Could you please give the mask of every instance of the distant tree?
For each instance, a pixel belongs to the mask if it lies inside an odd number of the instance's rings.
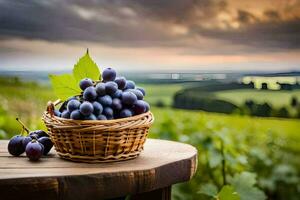
[[[266,90],[268,90],[268,87],[267,83],[262,83],[262,85],[261,89]]]
[[[300,105],[298,105],[297,110],[297,116],[295,117],[300,118]]]
[[[249,108],[251,110],[253,107],[255,103],[254,102],[254,101],[250,99],[251,100],[246,100],[244,104],[245,104],[245,106]]]
[[[281,90],[292,90],[293,89],[291,84],[283,83],[281,83],[280,86]]]
[[[254,83],[252,80],[249,84],[250,88],[255,88]]]
[[[287,108],[286,107],[282,107],[278,110],[277,115],[276,117],[287,118],[289,117],[289,112]]]
[[[296,107],[298,105],[298,101],[296,97],[294,95],[291,99],[291,105],[292,107]]]
[[[165,103],[161,100],[158,100],[155,105],[158,107],[165,107]]]
[[[272,112],[272,108],[268,103],[265,103],[261,104],[255,104],[253,107],[251,114],[255,116],[268,117],[270,117]]]

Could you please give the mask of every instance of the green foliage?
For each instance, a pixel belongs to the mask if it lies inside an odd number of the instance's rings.
[[[73,74],[64,74],[60,75],[49,75],[53,89],[57,97],[62,100],[65,100],[70,97],[73,96],[80,94],[81,91],[78,85],[78,83],[72,75]]]
[[[57,97],[62,100],[65,100],[70,97],[73,96],[80,94],[81,91],[78,85],[79,81],[83,79],[84,78],[90,78],[93,80],[97,80],[101,79],[101,74],[98,67],[94,61],[93,61],[89,55],[88,50],[85,55],[79,59],[79,61],[75,65],[73,69],[73,74],[51,75],[49,75],[50,80],[54,91]]]
[[[217,197],[218,191],[218,189],[215,185],[211,183],[206,183],[208,184],[203,184],[198,192],[199,193],[204,194],[211,197]]]
[[[265,194],[260,190],[256,187],[254,186],[256,183],[256,175],[252,173],[247,172],[243,172],[239,174],[237,174],[235,175],[232,180],[231,183],[233,186],[235,190],[239,195],[241,200],[254,200],[252,199],[259,200],[265,200],[266,198]]]
[[[217,200],[240,200],[239,194],[235,191],[233,187],[228,185],[224,185],[226,186],[223,186],[219,194],[218,195]]]
[[[79,61],[74,66],[73,71],[73,75],[77,82],[78,84],[79,82],[79,81],[85,78],[89,78],[93,80],[101,80],[101,74],[99,69],[97,65],[91,58],[88,51],[87,51],[85,55],[79,59]]]

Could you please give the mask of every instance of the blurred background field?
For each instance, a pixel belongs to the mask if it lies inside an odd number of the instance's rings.
[[[284,118],[268,117],[256,117],[246,113],[235,112],[228,114],[190,109],[179,109],[174,107],[174,98],[177,93],[187,90],[204,86],[208,91],[212,84],[212,97],[223,99],[238,105],[243,105],[246,99],[251,99],[258,102],[268,102],[274,109],[284,106],[291,110],[295,109],[291,104],[292,98],[299,99],[299,89],[289,91],[281,90],[234,89],[221,91],[215,91],[215,86],[218,81],[195,81],[165,84],[158,81],[149,80],[149,84],[144,82],[138,85],[145,88],[147,92],[146,100],[150,102],[152,111],[155,117],[155,122],[150,132],[150,137],[179,141],[192,144],[199,149],[199,169],[196,176],[188,183],[176,185],[173,191],[173,199],[210,199],[199,191],[208,184],[212,184],[221,189],[223,183],[222,172],[222,165],[223,155],[226,162],[227,175],[228,180],[236,174],[246,171],[252,172],[257,178],[257,184],[270,199],[297,199],[299,194],[300,151],[300,136],[299,131],[300,121],[295,114]],[[0,107],[0,139],[7,139],[21,131],[20,126],[14,118],[19,117],[32,129],[45,128],[41,120],[41,116],[49,100],[56,100],[55,95],[47,81],[41,82],[36,82],[30,79],[11,77],[1,77],[0,99],[2,103]],[[224,146],[223,153],[219,150],[221,142]]]

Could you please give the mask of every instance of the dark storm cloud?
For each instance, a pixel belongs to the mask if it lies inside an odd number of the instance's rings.
[[[257,16],[246,10],[236,10],[237,15],[233,20],[240,24],[240,28],[230,28],[223,29],[217,26],[213,26],[218,23],[211,19],[216,19],[220,12],[228,12],[228,2],[221,0],[142,0],[135,0],[79,1],[64,0],[66,1],[50,0],[46,1],[38,0],[16,1],[14,0],[0,1],[0,38],[14,38],[39,39],[51,41],[67,42],[78,41],[94,41],[109,45],[132,46],[186,46],[191,45],[185,41],[198,36],[232,42],[239,45],[246,45],[252,48],[258,48],[266,50],[272,50],[272,48],[287,49],[300,49],[300,19],[296,18],[289,20],[282,20],[279,13],[273,10],[265,10],[264,15],[268,20],[263,22]],[[173,34],[171,29],[172,25],[180,25],[186,28],[187,32],[183,34]],[[209,28],[203,24],[214,25]],[[194,43],[195,49],[198,48],[197,42]]]

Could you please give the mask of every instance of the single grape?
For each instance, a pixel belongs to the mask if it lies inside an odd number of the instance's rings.
[[[90,102],[87,101],[83,102],[80,106],[80,113],[85,116],[88,116],[93,113],[94,109],[93,110],[93,106]]]
[[[32,141],[32,138],[29,136],[27,136],[23,138],[22,143],[24,150],[25,150],[28,143]]]
[[[97,119],[100,120],[107,120],[106,116],[101,114],[97,116]]]
[[[111,94],[112,98],[121,98],[122,94],[122,90],[120,90],[118,89],[112,96]]]
[[[37,141],[35,140],[33,140],[27,144],[25,151],[27,156],[31,161],[35,161],[39,160],[43,153],[43,151],[44,147]]]
[[[114,81],[116,77],[116,71],[114,69],[110,68],[105,68],[102,73],[102,77],[104,82],[110,81]]]
[[[81,103],[77,100],[73,100],[75,99],[71,100],[70,100],[67,105],[67,108],[70,113],[73,111],[78,109]]]
[[[95,88],[98,95],[100,96],[104,96],[106,93],[105,83],[99,83],[95,86],[97,87]]]
[[[54,110],[54,115],[58,117],[61,117],[61,112],[58,110]]]
[[[139,87],[140,88],[135,88],[138,90],[142,92],[143,96],[147,95],[146,94],[145,90],[144,89]]]
[[[115,93],[118,89],[118,87],[117,83],[116,83],[112,81],[109,81],[105,83],[105,90],[107,94],[111,95]]]
[[[64,118],[69,119],[70,117],[70,112],[67,110],[66,110],[62,112],[61,117]]]
[[[105,107],[103,111],[103,113],[106,117],[108,119],[112,119],[113,117],[113,113],[114,115],[113,109],[109,107]]]
[[[96,99],[97,97],[97,93],[95,89],[95,87],[91,86],[87,88],[86,88],[83,93],[83,99],[88,101],[92,101]]]
[[[93,113],[97,116],[102,113],[103,109],[103,106],[98,102],[96,101],[91,104],[93,104],[94,112]]]
[[[65,110],[67,109],[67,105],[69,101],[73,100],[77,100],[79,99],[75,96],[73,97],[71,97],[67,99],[67,100],[63,102],[59,109],[59,113],[60,111],[61,113]]]
[[[44,131],[42,130],[34,130],[36,131],[31,131],[29,134],[29,136],[33,138],[36,138],[45,137],[43,136],[48,137],[50,136]]]
[[[93,114],[88,115],[90,116],[85,116],[84,119],[87,120],[97,120],[97,117]]]
[[[78,120],[82,119],[82,116],[79,110],[78,109],[73,111],[72,111],[70,115],[70,118],[74,120]]]
[[[143,97],[143,93],[139,90],[135,89],[129,89],[125,91],[130,91],[134,93],[137,97],[138,100],[142,100],[144,96]]]
[[[112,102],[112,98],[108,95],[104,95],[106,96],[98,97],[97,100],[102,106],[106,107],[107,106],[111,106]]]
[[[145,101],[139,100],[133,105],[133,110],[136,115],[144,113],[146,110],[146,104],[143,102]]]
[[[126,105],[130,105],[129,106],[134,104],[137,100],[137,96],[132,92],[128,91],[124,92],[122,94],[122,103]]]
[[[121,110],[122,108],[122,103],[120,99],[116,98],[115,97],[112,101],[112,108],[115,110]]]
[[[146,107],[145,112],[148,112],[150,109],[150,105],[145,101],[142,102],[145,104],[145,109]]]
[[[22,154],[25,150],[23,146],[22,142],[24,138],[23,136],[17,135],[15,136],[13,136],[10,140],[8,144],[8,151],[10,154],[14,156],[18,156]]]
[[[121,90],[125,88],[126,85],[126,81],[125,77],[117,77],[115,80],[115,81],[117,84],[119,89],[121,89]]]
[[[93,81],[91,79],[87,78],[83,79],[82,79],[79,84],[80,88],[83,90],[84,90],[89,87],[92,86],[93,86]]]
[[[44,148],[43,153],[43,155],[47,155],[53,146],[53,144],[50,138],[48,137],[42,137],[37,140],[40,144],[42,144]]]
[[[127,79],[126,84],[124,89],[134,89],[135,87],[135,82],[130,80],[128,80]]]
[[[124,109],[122,110],[121,110],[120,114],[120,118],[122,118],[131,117],[133,114],[131,110],[129,109]]]

